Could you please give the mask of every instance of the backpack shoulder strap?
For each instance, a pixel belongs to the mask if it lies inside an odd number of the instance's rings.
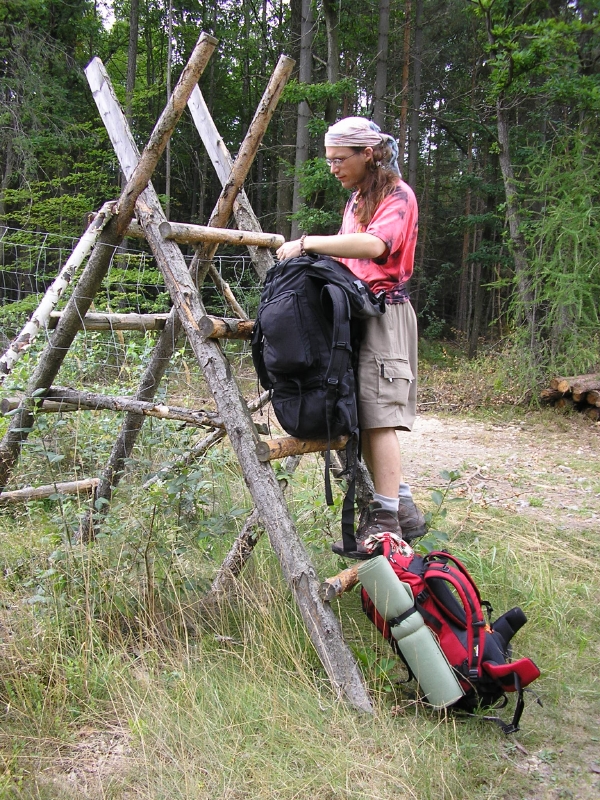
[[[464,627],[467,635],[467,659],[468,677],[475,680],[480,676],[485,645],[486,627],[478,590],[467,571],[460,564],[456,567],[456,559],[443,552],[434,552],[427,555],[424,579],[433,600],[445,613],[448,618]],[[459,619],[451,606],[456,604],[455,595],[450,593],[450,598],[446,599],[441,588],[444,584],[439,584],[440,579],[453,587],[462,605],[464,620]]]
[[[339,383],[341,378],[348,366],[352,350],[351,346],[350,311],[348,300],[346,294],[340,287],[330,284],[326,284],[321,291],[329,294],[333,311],[333,321],[331,351],[330,359],[324,378],[326,385],[326,417],[328,448],[326,453],[325,474],[325,485],[326,501],[329,505],[333,504],[330,476],[330,446],[331,436],[330,432],[336,403]]]

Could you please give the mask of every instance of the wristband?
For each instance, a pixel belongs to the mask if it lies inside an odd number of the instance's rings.
[[[307,254],[304,243],[306,238],[307,234],[303,234],[300,238],[300,255],[304,257],[305,256],[307,256]]]

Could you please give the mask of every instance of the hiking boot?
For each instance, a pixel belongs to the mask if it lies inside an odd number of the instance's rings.
[[[372,501],[368,508],[363,510],[355,536],[356,542],[356,551],[345,551],[343,547],[343,541],[334,542],[331,548],[334,553],[357,559],[366,559],[376,554],[378,547],[365,546],[366,540],[375,535],[387,532],[403,537],[398,519],[398,515],[394,512],[384,510],[378,502]]]
[[[425,535],[427,528],[425,518],[421,511],[417,508],[412,498],[399,498],[398,521],[402,531],[402,538],[408,543],[415,539]]]

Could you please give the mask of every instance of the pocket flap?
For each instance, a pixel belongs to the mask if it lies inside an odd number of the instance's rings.
[[[377,362],[380,377],[385,379],[391,382],[397,379],[412,381],[414,376],[408,361],[401,359],[379,359],[378,357]]]

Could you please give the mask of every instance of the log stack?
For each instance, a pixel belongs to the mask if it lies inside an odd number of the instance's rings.
[[[551,405],[559,409],[573,409],[581,411],[587,417],[594,421],[600,421],[600,373],[587,374],[569,377],[556,377],[551,380],[549,387],[543,389],[540,395],[540,399],[543,403]]]

